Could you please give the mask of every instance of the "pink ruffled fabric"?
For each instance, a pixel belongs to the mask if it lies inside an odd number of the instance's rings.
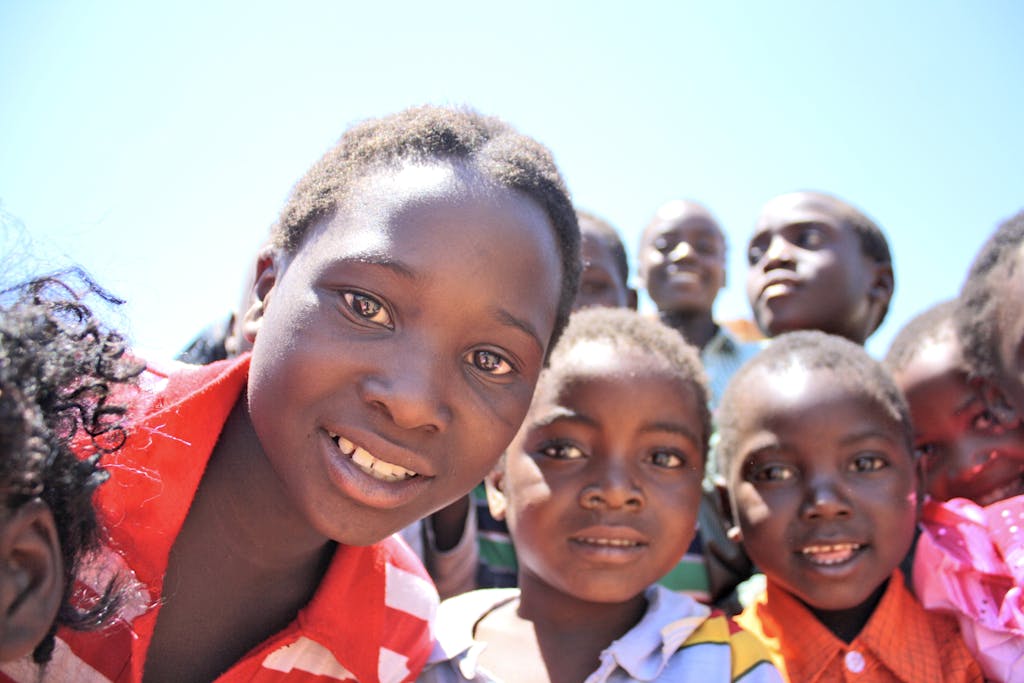
[[[940,503],[932,500],[925,503],[921,522],[922,530],[914,559],[913,580],[916,594],[926,609],[948,611],[957,615],[965,642],[977,659],[988,679],[1007,682],[1024,680],[1024,517],[1024,494],[983,507],[963,498]]]

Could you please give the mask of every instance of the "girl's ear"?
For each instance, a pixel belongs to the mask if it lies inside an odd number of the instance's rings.
[[[241,325],[242,335],[250,344],[254,342],[262,321],[263,316],[277,282],[285,266],[283,254],[269,246],[262,249],[257,256],[255,279],[253,283],[253,289],[248,308],[243,313]]]
[[[508,505],[507,498],[503,490],[503,484],[504,468],[499,464],[492,472],[488,474],[484,481],[488,506],[492,517],[497,520],[504,520]]]
[[[0,661],[9,661],[29,654],[46,635],[54,621],[63,598],[64,588],[63,563],[58,534],[51,510],[42,500],[36,499],[24,504],[12,512],[0,529]]]

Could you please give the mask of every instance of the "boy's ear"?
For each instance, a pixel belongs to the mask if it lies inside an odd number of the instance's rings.
[[[35,499],[10,512],[10,516],[0,528],[0,661],[9,661],[29,654],[46,635],[54,621],[63,598],[64,587],[63,562],[57,529],[50,507],[41,500]]]
[[[894,276],[892,266],[888,264],[878,264],[875,270],[874,279],[868,292],[868,296],[875,302],[880,304],[883,311],[889,304],[894,292]]]
[[[500,463],[484,479],[485,488],[488,507],[493,518],[497,520],[504,520],[507,509],[507,498],[503,491],[503,483],[504,469]]]
[[[260,250],[257,256],[256,271],[253,287],[253,294],[248,309],[244,312],[241,324],[242,334],[250,343],[254,342],[272,292],[284,268],[283,254],[269,246]]]

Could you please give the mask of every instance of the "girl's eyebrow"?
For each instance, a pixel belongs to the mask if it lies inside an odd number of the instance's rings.
[[[366,251],[349,255],[346,260],[359,263],[383,267],[410,281],[416,281],[421,279],[421,275],[401,261],[382,253],[371,251]],[[494,317],[499,323],[519,329],[531,339],[540,351],[544,351],[544,345],[534,327],[524,320],[517,317],[507,310],[502,308],[498,308],[493,311]]]

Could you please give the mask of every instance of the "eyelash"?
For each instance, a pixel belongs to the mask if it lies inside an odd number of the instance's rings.
[[[659,467],[670,469],[680,468],[686,466],[687,462],[686,458],[683,454],[670,450],[658,450],[651,453],[650,459],[652,464]],[[659,463],[659,459],[663,460],[668,459],[672,464]],[[666,456],[666,458],[659,458],[659,456]]]
[[[342,292],[343,299],[354,315],[361,319],[388,329],[394,329],[394,322],[385,305],[374,297],[358,291],[347,290]],[[374,319],[382,312],[387,320],[380,320]]]
[[[516,368],[511,361],[501,354],[491,350],[485,349],[480,349],[469,352],[466,356],[467,361],[471,364],[478,370],[492,376],[500,377],[508,375],[516,372]],[[484,366],[490,365],[482,360],[486,357],[492,357],[497,360],[497,368]]]
[[[536,451],[545,457],[557,460],[574,460],[587,457],[580,448],[570,443],[564,442],[549,442],[540,446]],[[570,456],[565,455],[565,451],[573,450],[575,453]]]
[[[857,455],[850,463],[850,470],[856,472],[872,472],[881,470],[887,467],[888,463],[885,458],[879,455],[872,454],[868,455]]]

